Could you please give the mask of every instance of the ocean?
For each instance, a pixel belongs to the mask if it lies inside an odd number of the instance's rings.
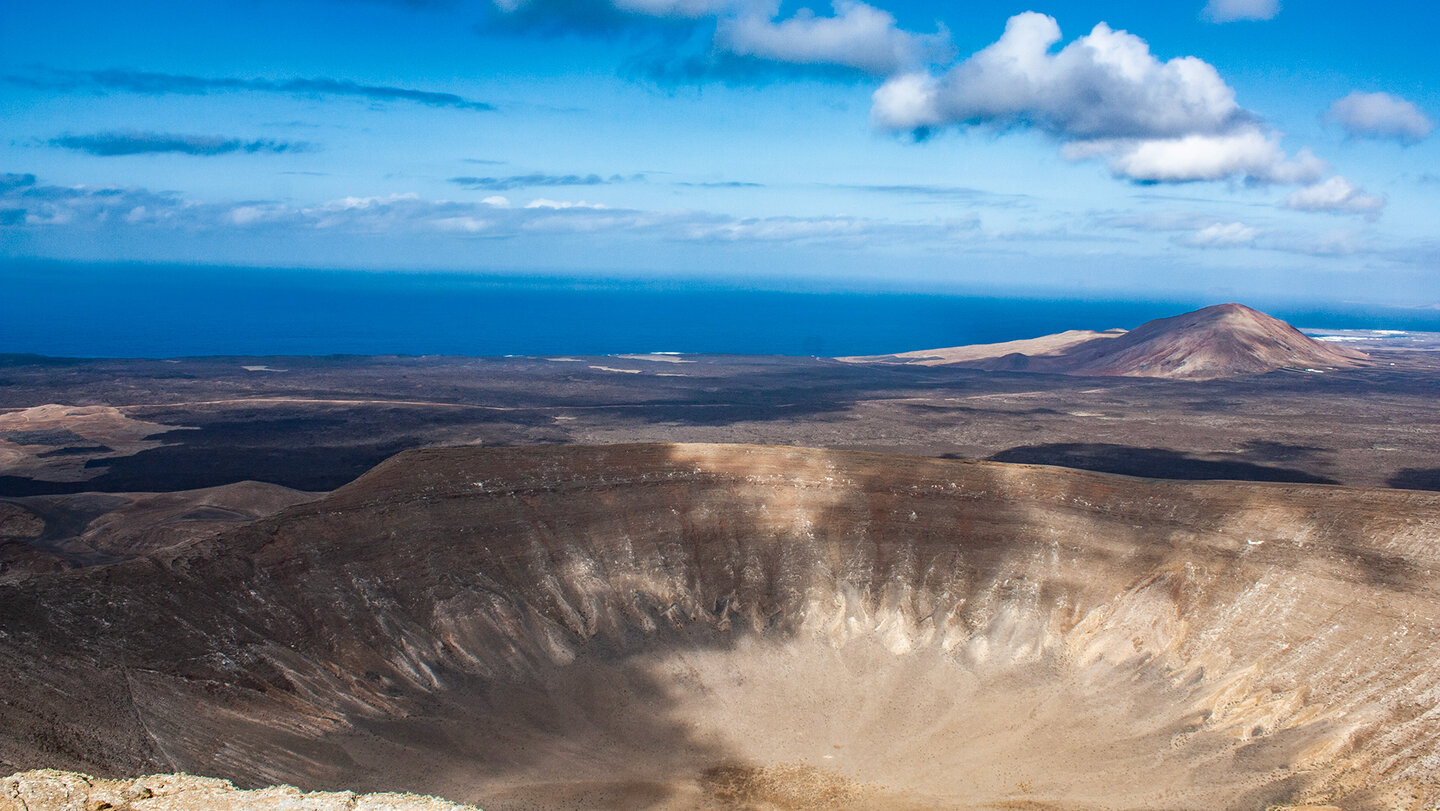
[[[143,357],[367,354],[492,356],[661,352],[846,356],[1013,340],[1073,329],[1131,328],[1149,319],[1173,315],[1219,301],[1177,298],[1153,300],[1069,300],[1020,295],[839,290],[782,290],[731,282],[443,272],[379,272],[58,263],[12,260],[0,264],[0,352],[82,357]],[[1324,304],[1244,301],[1302,327],[1440,331],[1440,312]]]

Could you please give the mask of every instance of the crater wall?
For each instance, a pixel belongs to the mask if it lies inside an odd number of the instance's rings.
[[[789,448],[713,444],[425,450],[403,453],[325,498],[211,538],[131,561],[0,583],[0,768],[66,768],[109,776],[185,771],[257,786],[288,782],[308,790],[414,791],[495,809],[573,807],[1257,808],[1286,803],[1338,803],[1347,808],[1421,808],[1440,800],[1440,597],[1440,494],[1302,485],[1158,482],[1040,467]]]

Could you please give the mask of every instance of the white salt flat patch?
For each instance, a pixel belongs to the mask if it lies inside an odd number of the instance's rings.
[[[685,359],[679,356],[681,353],[661,352],[653,352],[655,353],[637,354],[626,354],[612,356],[618,359],[671,363],[675,364],[686,363],[695,363],[696,361]]]

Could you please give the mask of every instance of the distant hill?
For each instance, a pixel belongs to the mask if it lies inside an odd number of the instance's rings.
[[[894,355],[844,359],[850,361],[954,366],[968,368],[1105,376],[1133,376],[1199,380],[1265,373],[1286,367],[1323,370],[1363,366],[1369,357],[1358,351],[1309,338],[1285,322],[1241,304],[1227,303],[1172,317],[1150,321],[1129,332],[1113,330],[1102,333],[1075,331],[1023,341],[912,352]]]
[[[1080,344],[1101,339],[1120,337],[1127,333],[1122,329],[1112,329],[1104,331],[1084,330],[1072,330],[1036,338],[997,343],[972,345],[898,353],[894,355],[839,358],[840,360],[860,362],[888,362],[930,366],[959,364],[1018,355],[1033,356],[1052,355],[1072,348]]]

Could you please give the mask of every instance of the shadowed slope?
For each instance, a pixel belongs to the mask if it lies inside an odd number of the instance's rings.
[[[150,553],[266,517],[288,507],[320,496],[265,483],[249,481],[216,487],[167,493],[98,493],[0,498],[0,581],[95,564],[112,563]]]
[[[559,807],[850,807],[1255,808],[1278,802],[1340,798],[1348,809],[1436,801],[1440,628],[1440,495],[1302,485],[1176,484],[1026,466],[755,446],[640,446],[460,449],[405,452],[334,494],[231,533],[147,558],[0,586],[0,762],[14,769],[49,765],[111,774],[187,770],[259,785],[420,791],[493,809]]]

